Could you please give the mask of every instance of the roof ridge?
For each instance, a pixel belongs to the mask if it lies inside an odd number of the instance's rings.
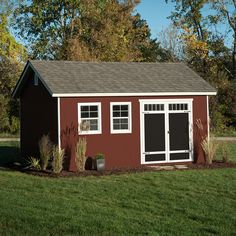
[[[31,59],[28,61],[33,62],[48,62],[46,63],[55,62],[72,63],[77,63],[100,64],[182,64],[186,65],[186,63],[184,62],[127,62],[111,61],[83,61],[67,60],[31,60]]]

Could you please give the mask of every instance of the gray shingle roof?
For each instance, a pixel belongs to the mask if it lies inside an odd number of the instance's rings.
[[[89,62],[67,61],[30,61],[53,94],[84,93],[140,93],[187,92],[191,93],[202,92],[215,92],[217,91],[187,66],[182,63],[140,63],[106,62]]]

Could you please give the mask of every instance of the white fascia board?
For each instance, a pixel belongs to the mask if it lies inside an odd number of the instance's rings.
[[[16,88],[13,93],[12,96],[15,97],[15,95],[19,88],[22,82],[25,75],[28,70],[29,67],[31,67],[34,72],[42,83],[52,97],[53,97],[53,94],[49,87],[47,85],[41,77],[37,71],[33,66],[31,62],[29,60],[25,69],[24,68],[24,72],[21,76],[18,83]]]
[[[162,92],[158,93],[54,93],[53,92],[52,97],[113,97],[118,96],[116,97],[129,96],[200,96],[215,95],[218,93],[216,92]]]

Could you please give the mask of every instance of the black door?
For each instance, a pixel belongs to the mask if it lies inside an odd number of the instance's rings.
[[[155,153],[158,152],[165,152],[166,148],[165,143],[165,114],[145,114],[144,117],[145,137],[145,162],[160,161],[165,161],[166,159],[166,154],[164,153]]]
[[[171,153],[170,151],[170,160],[180,160],[189,159],[189,113],[169,113],[169,150],[172,151],[176,151],[179,153]]]

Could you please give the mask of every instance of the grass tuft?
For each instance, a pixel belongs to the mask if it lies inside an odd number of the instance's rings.
[[[28,165],[29,163],[29,168],[32,168],[36,170],[40,170],[41,168],[40,164],[40,160],[36,158],[32,157],[29,157],[27,161]]]

